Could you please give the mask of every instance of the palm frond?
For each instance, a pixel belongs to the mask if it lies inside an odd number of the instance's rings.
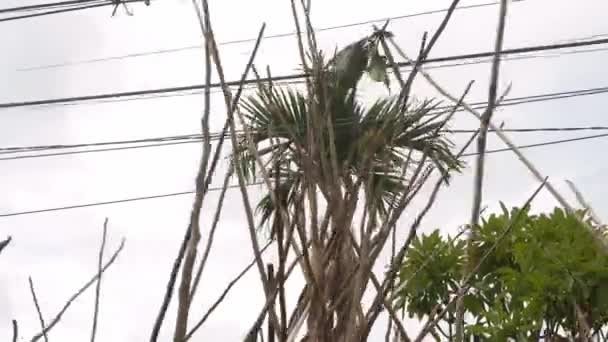
[[[283,179],[279,182],[278,186],[271,190],[279,203],[279,205],[288,210],[294,205],[300,184],[300,177],[288,177]],[[256,209],[256,214],[260,215],[259,228],[270,222],[271,218],[278,214],[278,208],[272,200],[272,194],[269,192],[260,200]],[[275,232],[271,232],[271,238],[274,237]]]

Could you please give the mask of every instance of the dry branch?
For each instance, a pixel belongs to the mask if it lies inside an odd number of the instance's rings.
[[[12,342],[17,342],[18,338],[18,324],[16,320],[14,318],[12,321],[12,329],[13,333]]]
[[[490,122],[489,124],[489,128],[494,131],[499,138],[507,145],[509,150],[513,152],[517,156],[533,175],[537,180],[542,182],[544,178],[540,172],[532,163],[509,138],[502,130],[501,127],[497,126]],[[423,67],[418,67],[420,74],[442,95],[455,103],[459,100],[451,94],[437,83],[424,69]],[[568,213],[573,213],[574,209],[570,205],[564,198],[553,186],[550,181],[545,184],[547,189],[552,195]],[[587,225],[581,221],[584,225],[594,233],[595,240],[603,250],[608,252],[608,245],[605,239],[601,236],[597,234]],[[414,63],[393,40],[389,38],[389,41],[403,59],[410,63]],[[475,116],[476,118],[481,119],[482,114],[477,111],[464,101],[462,105],[465,110]]]
[[[190,300],[192,301],[196,292],[198,287],[212,247],[216,230],[219,222],[220,215],[222,210],[226,192],[228,188],[231,172],[232,174],[232,165],[226,173],[223,184],[222,189],[220,193],[213,220],[211,228],[208,235],[206,246],[193,283],[191,289],[190,296]]]
[[[183,341],[185,342],[189,340],[193,335],[206,321],[214,311],[221,303],[225,298],[232,288],[255,264],[255,258],[251,263],[246,266],[228,285],[216,301],[212,305],[199,321],[195,325],[188,333],[185,337]],[[270,246],[271,242],[269,242],[263,247],[261,251],[262,253]]]
[[[596,225],[601,229],[605,229],[605,226],[602,221],[593,209],[588,201],[586,201],[583,195],[572,181],[566,179],[566,182],[575,195],[577,200],[582,207],[586,210]]]
[[[197,254],[197,249],[201,238],[200,225],[200,213],[202,209],[204,199],[206,194],[204,186],[206,180],[212,176],[212,174],[206,174],[211,148],[208,121],[209,123],[210,103],[209,86],[211,82],[211,64],[209,44],[206,39],[209,28],[209,21],[203,19],[199,8],[195,0],[192,2],[198,17],[202,33],[205,38],[206,88],[204,98],[204,112],[201,122],[201,127],[204,141],[202,154],[196,180],[196,193],[191,214],[188,230],[190,234],[185,252],[184,264],[182,270],[182,277],[178,294],[178,310],[174,338],[175,342],[181,341],[186,333],[189,313],[192,299],[191,298],[192,288],[191,290],[192,273]]]
[[[98,275],[96,287],[94,306],[93,324],[92,328],[91,337],[91,342],[95,341],[98,322],[99,306],[102,276],[103,258],[107,237],[107,229],[108,219],[106,218],[104,222],[103,229],[102,240],[99,252],[98,263]]]
[[[39,340],[42,336],[49,332],[61,319],[63,315],[75,300],[87,290],[98,278],[98,271],[94,276],[69,298],[62,308],[53,319],[49,325],[41,332],[34,336],[31,340],[31,342],[35,342]],[[104,265],[102,269],[102,273],[104,272],[113,264],[124,247],[125,239],[123,238],[119,246],[110,258]]]
[[[4,249],[9,245],[12,240],[12,236],[11,238],[10,236],[5,239],[6,240],[0,241],[0,255]]]
[[[492,65],[490,82],[488,94],[488,104],[486,109],[480,119],[480,126],[477,143],[477,156],[474,180],[473,201],[471,217],[470,223],[471,227],[477,226],[480,218],[480,213],[483,191],[483,186],[485,159],[485,153],[489,126],[497,101],[497,92],[500,67],[501,54],[503,46],[505,26],[507,13],[507,0],[501,0],[500,11]],[[456,304],[456,341],[460,342],[464,340],[464,297],[461,297]],[[467,264],[463,275],[466,277],[472,262],[472,255],[470,250],[474,247],[470,244],[474,234],[472,229],[468,248],[469,252]]]
[[[383,291],[376,296],[370,309],[366,315],[368,322],[368,329],[365,336],[367,336],[379,314],[382,301],[386,296],[390,287],[395,278],[411,242],[413,240],[422,221],[435,202],[438,193],[442,185],[448,181],[445,177],[440,177],[438,181],[436,182],[429,198],[424,208],[416,217],[411,226],[405,242],[400,249],[396,257],[392,261],[382,286]],[[465,145],[461,149],[456,156],[457,160],[463,154],[476,136],[478,133],[474,133]],[[457,106],[453,108],[451,115],[453,115],[460,104],[464,102],[464,97],[472,85],[470,82],[465,91],[457,103]]]
[[[34,288],[33,282],[31,277],[32,276],[28,277],[29,286],[33,301],[34,302],[41,328],[42,329],[45,342],[48,342],[48,337],[47,335],[45,322],[43,316]]]
[[[238,144],[236,137],[236,131],[234,119],[233,119],[235,111],[238,111],[237,105],[243,90],[243,85],[252,66],[261,42],[266,25],[263,24],[258,34],[254,47],[241,78],[240,84],[234,98],[225,80],[223,68],[219,53],[211,25],[207,0],[203,0],[203,11],[206,19],[207,27],[207,41],[211,46],[211,50],[213,59],[218,75],[228,113],[227,118],[227,122],[231,132],[230,136],[233,150],[235,157],[234,163],[238,165],[239,161],[237,152]],[[269,291],[266,274],[261,256],[259,244],[256,236],[254,219],[244,176],[240,168],[235,168],[237,172],[239,186],[243,200],[253,252],[256,258],[256,262],[265,293],[268,297]],[[271,309],[271,320],[275,327],[279,326],[275,311]]]
[[[298,263],[302,255],[300,254],[295,258],[287,269],[285,277],[278,282],[272,292],[267,298],[263,308],[257,317],[254,324],[250,329],[244,342],[248,342],[254,336],[256,331],[260,328],[264,318],[266,314],[270,309],[271,306],[279,292],[278,287],[284,286],[284,282],[288,279],[290,274]],[[310,244],[308,244],[303,248],[308,248]]]

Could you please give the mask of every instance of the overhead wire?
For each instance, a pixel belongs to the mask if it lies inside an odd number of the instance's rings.
[[[203,90],[193,90],[176,93],[155,94],[124,98],[95,100],[80,102],[59,103],[38,105],[34,109],[43,109],[61,106],[77,106],[96,105],[112,103],[152,100],[158,99],[180,97],[197,96],[203,94]],[[510,56],[506,56],[502,61],[516,61],[532,59],[547,58],[557,58],[568,55],[575,55],[579,54],[603,52],[608,51],[608,48],[602,48],[567,51],[562,51],[558,53],[538,55]],[[425,70],[449,68],[489,63],[493,60],[489,58],[482,60],[464,61],[464,62],[425,66]],[[272,82],[276,86],[280,86],[304,84],[305,82],[301,80],[294,80],[290,81],[286,81]],[[243,86],[245,92],[246,91],[257,89],[257,84],[247,84]],[[209,93],[221,93],[222,89],[214,89]],[[402,70],[404,73],[406,70]]]
[[[68,0],[70,1],[65,1],[46,3],[21,6],[6,8],[0,8],[0,14],[10,13],[15,12],[19,12],[40,10],[49,9],[60,7],[65,7],[93,3],[101,1],[107,1],[105,0]]]
[[[7,147],[0,148],[0,155],[56,150],[105,146],[114,145],[128,145],[150,143],[145,145],[114,147],[73,151],[23,155],[7,157],[0,157],[0,161],[5,160],[13,160],[92,153],[167,146],[195,143],[202,141],[202,134],[179,135],[127,140],[65,145],[56,144],[50,145]],[[496,107],[504,107],[570,98],[608,93],[608,87],[599,87],[575,90],[506,98]],[[504,129],[503,131],[509,132],[572,131],[595,130],[604,130],[608,128],[601,126],[592,126],[588,127],[568,127]],[[450,106],[437,106],[429,115],[436,115],[443,112],[448,112],[454,107]],[[469,103],[474,109],[482,109],[487,105],[485,101]],[[214,132],[209,135],[212,141],[220,138],[222,132]],[[347,121],[336,123],[336,130],[353,122]],[[467,133],[471,130],[451,129],[447,132],[460,133]],[[244,132],[237,129],[237,133],[241,138]],[[461,112],[464,109],[456,109]]]
[[[86,1],[85,4],[80,5],[64,6],[56,6],[60,9],[52,9],[35,13],[12,16],[8,17],[4,17],[0,18],[0,22],[14,21],[23,19],[57,14],[78,11],[89,9],[98,8],[108,6],[117,5],[116,1],[110,0],[98,0],[94,1]],[[140,2],[144,2],[147,0],[121,0],[120,4],[124,4]],[[26,11],[32,11],[31,9]]]
[[[145,52],[127,54],[123,55],[77,61],[26,67],[18,69],[16,71],[28,71],[44,69],[58,68],[77,65],[94,63],[154,55],[172,53],[183,51],[198,49],[203,47],[199,44],[175,48],[161,49]],[[402,20],[417,17],[447,12],[448,8],[426,11],[374,19],[319,28],[314,32],[323,32],[383,22],[388,20],[393,21]],[[493,2],[456,7],[456,10],[466,10],[498,5],[501,2]],[[222,46],[255,42],[256,38],[246,38],[244,39],[238,39],[220,42],[217,43]],[[264,40],[296,36],[296,32],[283,33],[268,35],[263,37]],[[516,0],[513,2],[521,2],[526,0]]]
[[[110,93],[59,98],[41,100],[0,103],[0,108],[13,108],[54,104],[118,98],[158,94],[163,94],[205,89],[207,86],[203,84],[195,84],[197,85],[181,86],[153,89]],[[608,38],[604,39],[557,44],[523,47],[503,50],[502,55],[507,55],[560,49],[604,44],[608,44]],[[490,57],[495,52],[481,52],[468,54],[431,58],[424,61],[423,64],[444,62],[467,59]],[[256,84],[259,82],[296,80],[308,77],[305,73],[279,76],[267,77],[259,79],[249,79],[244,81],[243,84]],[[412,62],[400,62],[396,64],[401,68],[411,66]],[[239,81],[230,81],[225,84],[227,86],[237,86],[242,83]],[[221,83],[212,83],[208,88],[217,88],[221,87]]]
[[[50,208],[21,211],[12,212],[0,214],[0,217],[8,217],[26,215],[49,212],[68,210],[82,208],[99,206],[131,202],[155,199],[181,196],[194,194],[196,191],[187,191],[181,192],[153,195],[149,196],[134,197],[123,199],[107,201],[92,202],[90,203],[56,207]],[[596,139],[608,137],[608,133],[604,134],[592,135],[574,138],[548,141],[541,143],[517,146],[518,149],[527,149],[532,148],[586,140]],[[500,149],[488,150],[484,153],[491,154],[506,152],[512,150],[511,148],[502,148]],[[218,191],[222,191],[222,186],[208,189],[209,192]],[[257,182],[246,185],[249,186],[264,185],[264,182]],[[476,155],[479,153],[468,153],[462,155],[467,157]],[[240,187],[237,185],[228,185],[229,189]]]

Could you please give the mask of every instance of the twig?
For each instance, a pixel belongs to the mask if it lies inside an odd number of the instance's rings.
[[[271,287],[274,287],[276,283],[275,277],[274,266],[272,263],[268,263],[267,266],[268,282]],[[275,333],[274,328],[269,319],[268,322],[268,338],[269,342],[275,342]],[[263,328],[261,328],[260,331],[260,335],[263,336]],[[275,305],[274,300],[272,305]],[[282,333],[280,332],[275,332],[280,334]]]
[[[186,249],[181,281],[178,294],[178,310],[174,335],[174,341],[178,342],[182,340],[187,331],[187,327],[189,312],[191,304],[191,289],[192,273],[197,254],[197,248],[201,238],[200,225],[200,214],[206,193],[204,188],[205,180],[212,176],[206,173],[211,149],[209,129],[208,125],[210,109],[210,103],[209,86],[211,82],[211,64],[209,44],[207,40],[207,33],[209,29],[209,18],[204,19],[198,6],[195,0],[192,2],[198,17],[202,33],[205,38],[206,86],[204,101],[204,112],[201,122],[201,127],[204,141],[201,159],[196,179],[196,194],[191,213],[189,227],[191,234]]]
[[[474,195],[472,212],[471,217],[471,226],[476,226],[479,220],[483,189],[483,182],[485,159],[485,153],[489,124],[493,115],[497,99],[497,93],[498,79],[500,67],[500,55],[502,50],[507,9],[507,0],[501,0],[499,24],[495,47],[495,54],[493,58],[491,81],[490,82],[487,108],[481,118],[480,123],[480,127],[477,144],[477,148],[478,152],[475,173],[474,186]]]
[[[12,342],[17,342],[18,338],[18,324],[16,320],[14,319],[13,318],[12,323],[13,335]]]
[[[423,209],[414,220],[411,226],[405,242],[400,249],[395,259],[393,259],[387,275],[384,280],[382,288],[384,289],[388,289],[388,285],[393,281],[403,260],[411,242],[415,236],[418,228],[424,218],[435,202],[438,193],[442,185],[447,181],[445,177],[440,177],[440,179],[436,182],[428,201]],[[372,305],[366,315],[368,322],[367,335],[371,329],[370,329],[379,315],[381,306],[382,300],[386,294],[386,290],[376,296]],[[466,150],[478,133],[476,132],[455,156],[457,160]],[[467,91],[463,94],[457,104],[463,103]],[[470,82],[466,89],[470,89],[472,84]],[[453,114],[458,106],[458,104],[454,109],[452,113]]]
[[[566,182],[575,195],[577,199],[577,200],[582,207],[586,209],[596,225],[597,225],[601,228],[604,229],[605,227],[602,221],[593,209],[588,201],[587,202],[582,194],[573,182],[569,180],[566,180]]]
[[[531,203],[541,190],[547,183],[547,178],[545,178],[538,188],[535,191],[527,200],[522,208],[510,221],[508,225],[502,233],[496,240],[496,241],[479,260],[473,270],[467,275],[455,297],[453,297],[443,309],[442,311],[433,317],[429,317],[420,333],[414,341],[415,342],[421,342],[423,339],[438,322],[449,310],[450,308],[458,299],[466,294],[471,285],[469,283],[472,278],[477,272],[486,259],[489,257],[506,236],[512,229],[514,225],[518,222],[524,211],[528,208]]]
[[[98,278],[98,273],[97,273],[74,294],[70,297],[63,307],[46,328],[41,332],[34,336],[31,340],[31,342],[35,342],[52,329],[61,319],[63,315],[75,300],[87,290]],[[111,257],[105,264],[102,269],[102,273],[104,272],[113,264],[124,247],[125,240],[124,237],[121,241],[120,245]]]
[[[193,283],[191,288],[190,299],[192,301],[198,287],[205,267],[209,256],[214,239],[215,233],[219,222],[220,216],[222,210],[226,192],[228,188],[228,184],[232,173],[232,164],[226,174],[224,180],[223,185],[218,201],[211,228],[208,235],[206,246]]]
[[[268,296],[269,287],[267,282],[268,278],[266,274],[260,252],[259,244],[257,240],[253,215],[253,211],[250,202],[243,173],[241,168],[236,167],[239,185],[245,209],[250,237],[254,254],[256,258],[256,262],[266,295]],[[233,149],[235,164],[239,165],[238,144],[235,133],[236,129],[234,120],[230,120],[231,140]],[[245,77],[252,64],[260,44],[265,28],[265,24],[263,24],[259,32],[257,41],[245,71],[244,75]],[[234,108],[230,108],[231,116],[239,109]],[[219,58],[216,57],[216,64],[219,69]]]
[[[212,56],[214,61],[224,96],[225,104],[228,111],[227,122],[231,132],[230,136],[235,160],[235,165],[239,163],[238,155],[237,151],[238,145],[235,132],[234,112],[238,111],[237,104],[242,93],[244,83],[258,51],[266,26],[264,22],[259,32],[252,52],[241,77],[241,81],[238,90],[233,98],[224,76],[223,68],[211,25],[207,0],[202,0],[204,14],[206,19],[208,32],[208,41],[211,45]],[[267,282],[267,278],[260,252],[260,248],[256,235],[255,223],[253,217],[253,211],[249,199],[244,177],[241,168],[236,168],[241,193],[246,214],[248,226],[253,252],[256,258],[256,262],[264,290],[267,296],[269,289]],[[276,314],[272,309],[270,317],[277,330],[279,326]]]
[[[500,57],[503,46],[505,25],[507,12],[507,0],[501,0],[499,19],[495,44],[490,83],[488,94],[488,105],[480,120],[480,128],[477,143],[477,156],[475,172],[474,185],[473,201],[470,224],[472,228],[478,225],[483,192],[483,186],[485,159],[485,153],[487,141],[487,135],[490,122],[495,109],[497,98],[498,79],[500,68]],[[464,340],[464,302],[462,296],[456,303],[456,341],[460,342]],[[468,270],[467,266],[464,273],[465,278]],[[471,230],[471,240],[475,231]],[[473,247],[469,244],[469,250]]]
[[[183,341],[188,341],[193,335],[206,321],[213,312],[221,303],[225,298],[235,284],[254,266],[256,261],[255,262],[255,258],[251,263],[246,266],[227,286],[219,297],[203,316],[188,333],[185,337]],[[261,250],[262,253],[270,246],[272,242],[268,242]]]
[[[489,126],[496,134],[521,161],[537,180],[542,182],[544,178],[540,172],[532,163],[529,159],[525,157],[521,151],[505,134],[500,127],[496,126],[490,121]],[[418,67],[420,74],[442,95],[454,102],[459,100],[451,94],[442,87],[421,67]],[[546,187],[547,189],[552,195],[568,213],[573,213],[574,211],[572,207],[550,182],[547,182]],[[608,245],[606,240],[601,236],[595,233],[585,222],[578,220],[594,234],[595,240],[604,251],[608,253]],[[412,61],[394,41],[389,37],[389,41],[397,51],[402,58],[406,59],[409,63],[413,63]],[[463,102],[463,106],[465,110],[473,115],[477,118],[480,119],[482,115],[467,103]]]
[[[368,272],[371,280],[378,294],[382,296],[382,304],[387,310],[389,314],[390,319],[394,322],[400,334],[401,338],[404,342],[411,342],[403,325],[403,324],[399,319],[393,307],[385,298],[383,289],[379,281],[374,273],[372,269],[365,269],[361,272]],[[361,259],[361,248],[355,239],[353,235],[352,231],[349,231],[350,241],[355,252],[357,256]],[[366,335],[362,341],[366,341],[367,337]],[[366,326],[366,331],[368,328]]]
[[[302,256],[302,253],[295,258],[287,269],[285,276],[280,281],[269,296],[267,296],[266,302],[253,325],[250,329],[245,340],[246,342],[252,336],[254,335],[261,325],[264,317],[270,308],[271,305],[274,301],[279,292],[278,287],[283,285],[287,280]],[[309,248],[310,243],[307,244],[309,245],[303,246],[303,248]]]
[[[101,246],[99,251],[98,264],[98,275],[96,287],[95,298],[94,310],[93,323],[91,335],[91,342],[95,342],[96,333],[98,322],[99,305],[101,286],[102,275],[103,257],[104,252],[106,243],[107,235],[107,229],[108,219],[106,218],[104,222]]]
[[[48,336],[47,336],[45,324],[43,316],[34,288],[33,282],[31,277],[32,276],[28,277],[29,285],[34,304],[36,309],[41,327],[43,331],[43,334],[45,342],[48,342]]]
[[[7,247],[12,240],[12,237],[9,236],[4,240],[0,242],[0,253]]]
[[[310,308],[310,303],[308,303],[304,308],[301,314],[296,320],[293,326],[293,328],[289,334],[287,339],[286,342],[294,342],[298,335],[299,331],[303,325],[304,323]]]
[[[391,239],[391,261],[395,259],[396,249],[396,231],[397,231],[396,227],[393,227],[393,229]],[[388,318],[387,328],[385,336],[385,342],[390,342],[390,337],[392,330],[392,320]],[[388,294],[395,293],[394,290],[394,282],[393,280],[389,280],[389,287]],[[378,291],[382,291],[382,287]]]

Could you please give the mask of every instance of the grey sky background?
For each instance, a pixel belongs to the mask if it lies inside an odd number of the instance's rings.
[[[11,318],[19,320],[21,335],[28,339],[39,330],[26,279],[31,274],[47,321],[59,310],[67,298],[94,274],[103,220],[110,218],[108,256],[125,236],[126,248],[104,278],[98,341],[138,341],[147,339],[162,296],[171,264],[187,224],[192,196],[178,197],[23,216],[0,218],[0,236],[13,235],[13,243],[0,257],[0,340],[9,339]],[[32,100],[194,84],[204,82],[202,49],[43,70],[17,71],[22,68],[201,44],[200,29],[190,0],[157,0],[149,7],[133,5],[134,17],[127,17],[121,9],[116,17],[110,18],[111,8],[1,23],[0,41],[2,45],[0,102]],[[200,149],[195,143],[173,146],[0,162],[0,214],[35,209],[192,190]],[[0,147],[48,144],[70,144],[198,133],[203,100],[201,95],[98,104],[0,109]],[[608,34],[607,1],[527,0],[510,4],[505,48],[544,44]],[[511,97],[606,86],[608,71],[604,66],[608,51],[505,62],[501,72],[501,89],[512,83]],[[608,206],[602,203],[608,139],[599,139],[524,150],[525,154],[575,203],[562,180],[573,179],[602,217],[608,216]],[[216,240],[197,300],[194,318],[199,317],[229,282],[252,258],[239,191],[229,191]],[[216,40],[221,41],[255,37],[262,22],[267,23],[267,35],[293,31],[289,1],[269,0],[261,2],[227,0],[210,2]],[[503,108],[495,114],[496,122],[504,121],[507,128],[607,125],[604,94]],[[257,272],[253,270],[235,289],[194,340],[240,341],[263,304]],[[312,2],[315,28],[445,8],[450,1],[333,0]],[[444,56],[492,50],[498,6],[477,9],[457,11],[431,56]],[[511,152],[488,155],[484,202],[492,212],[500,199],[510,206],[521,205],[538,184]],[[468,219],[471,202],[472,176],[468,168],[445,189],[422,225],[425,232],[439,227],[445,233],[453,232]],[[472,102],[485,100],[490,64],[429,70],[438,82],[458,95],[472,78],[477,81],[468,99]],[[264,40],[255,63],[260,70],[270,65],[274,76],[297,72],[299,62],[294,37]],[[91,328],[93,290],[76,302],[51,334],[52,340],[69,342],[87,340]],[[434,31],[443,14],[392,21],[390,28],[405,51],[414,56],[424,30]],[[225,45],[220,48],[228,79],[239,79],[253,43]],[[324,50],[331,51],[370,33],[370,24],[320,33],[318,38]],[[584,133],[519,133],[510,135],[517,144],[527,144],[588,134]],[[220,95],[213,95],[211,131],[218,131],[226,118]],[[426,198],[428,188],[405,214],[398,227],[401,239]],[[204,208],[203,227],[205,235],[217,200],[218,192],[210,194]],[[535,210],[548,210],[557,203],[544,191],[532,205]],[[454,128],[474,128],[477,124],[467,113],[459,113],[452,124]],[[422,78],[415,85],[418,98],[438,96]],[[161,340],[169,340],[175,316],[172,306]],[[380,85],[368,85],[362,90],[367,99],[384,92]],[[2,8],[43,1],[4,0]],[[492,135],[488,148],[500,148],[504,145]],[[290,284],[292,298],[297,296],[297,279]],[[253,200],[259,197],[261,187],[250,188]],[[382,333],[377,329],[369,340],[380,341]],[[457,146],[465,140],[465,135],[454,135]],[[218,172],[213,185],[220,185],[223,175]],[[463,6],[483,1],[463,1]],[[414,321],[407,326],[418,329]]]

